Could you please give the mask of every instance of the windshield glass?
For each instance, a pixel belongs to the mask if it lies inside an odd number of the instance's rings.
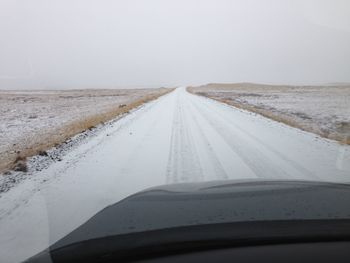
[[[178,226],[260,220],[349,218],[349,212],[340,200],[348,200],[346,188],[350,182],[350,2],[340,0],[264,0],[176,0],[115,0],[38,0],[24,1],[0,0],[0,262],[21,262],[54,244],[78,228],[103,209],[117,204],[118,233],[115,227],[104,229],[104,236]],[[155,187],[157,201],[151,203],[152,195],[141,195],[152,208],[153,215],[135,204],[139,193]],[[257,193],[260,207],[244,208],[237,205]],[[205,183],[222,185],[214,190],[203,190]],[[342,186],[344,190],[331,191],[328,184]],[[293,199],[305,201],[304,207],[289,201]],[[256,186],[242,187],[247,182],[259,182]],[[180,211],[198,211],[182,216]],[[189,202],[177,203],[176,197]],[[265,187],[262,182],[276,182]],[[177,217],[168,218],[175,210]],[[237,184],[242,188],[230,187]]]

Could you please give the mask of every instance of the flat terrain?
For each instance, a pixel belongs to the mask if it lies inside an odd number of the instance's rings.
[[[344,86],[278,86],[241,83],[239,84],[211,84],[203,86],[189,88],[190,91],[196,94],[212,98],[243,109],[258,113],[264,116],[307,131],[315,133],[323,137],[333,139],[345,143],[350,144],[350,85]]]
[[[47,247],[83,223],[103,208],[139,191],[158,185],[188,182],[197,182],[219,180],[256,178],[286,180],[300,179],[322,181],[350,182],[350,146],[340,144],[243,110],[203,97],[188,93],[185,88],[181,88],[146,104],[103,129],[93,137],[66,153],[62,160],[55,162],[47,168],[33,174],[28,174],[26,178],[6,192],[0,193],[0,261],[19,262]]]
[[[166,92],[165,89],[110,90],[95,90],[45,91],[10,91],[0,90],[0,171],[6,168],[13,168],[16,158],[22,158],[36,154],[64,141],[68,138],[91,127],[115,117],[119,114],[124,113],[148,100],[153,99]]]

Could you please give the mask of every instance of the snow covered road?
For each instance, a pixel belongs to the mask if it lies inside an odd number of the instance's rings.
[[[68,153],[61,162],[54,163],[49,168],[22,182],[0,197],[0,262],[18,262],[38,252],[70,232],[103,208],[145,188],[164,184],[216,180],[251,178],[298,179],[330,181],[350,181],[350,147],[340,145],[336,143],[264,118],[255,114],[239,110],[212,100],[190,94],[183,88],[178,88],[173,92],[147,104],[116,122],[110,127],[103,130],[95,137]]]

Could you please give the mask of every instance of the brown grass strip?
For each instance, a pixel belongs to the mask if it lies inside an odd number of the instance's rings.
[[[27,171],[23,163],[27,158],[44,152],[49,149],[62,143],[73,136],[80,133],[111,120],[123,114],[127,113],[131,110],[145,103],[156,99],[174,90],[175,89],[165,89],[156,94],[146,95],[121,107],[117,105],[107,111],[86,117],[82,119],[65,124],[53,131],[46,133],[34,135],[38,138],[40,138],[40,142],[35,141],[31,144],[23,145],[23,147],[16,152],[8,152],[1,154],[0,171],[1,172],[12,169],[18,169],[18,167],[23,167],[22,171]]]
[[[252,112],[273,120],[290,126],[296,128],[319,135],[321,137],[337,141],[341,144],[350,145],[350,136],[345,137],[342,135],[334,133],[325,133],[320,130],[311,127],[300,123],[298,121],[287,115],[277,115],[270,111],[266,109],[259,108],[252,105],[240,103],[236,101],[224,99],[219,99],[213,96],[208,95],[206,92],[198,92],[194,91],[192,87],[187,87],[187,91],[194,95],[206,97],[215,100],[235,107],[240,109]]]

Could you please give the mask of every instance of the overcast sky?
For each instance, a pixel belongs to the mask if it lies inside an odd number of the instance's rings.
[[[350,1],[346,0],[0,0],[0,89],[21,88],[148,87],[183,85],[195,85],[211,82],[250,82],[300,84],[339,82],[350,82]]]

